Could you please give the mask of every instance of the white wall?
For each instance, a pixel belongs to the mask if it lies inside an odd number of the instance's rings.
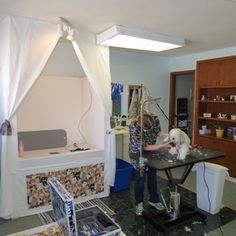
[[[86,78],[70,77],[46,76],[40,76],[30,91],[17,112],[17,121],[18,131],[48,130],[55,129],[65,129],[67,133],[69,145],[76,141],[78,143],[84,141],[82,138],[83,135],[90,145],[101,148],[103,147],[104,142],[103,138],[99,139],[96,137],[102,137],[103,137],[104,125],[104,113],[101,109],[102,105],[98,103],[98,99],[96,99],[95,95],[91,88],[87,79]],[[79,129],[78,128],[81,118],[88,109],[89,108],[91,96],[92,96],[92,105],[88,113],[83,119]],[[96,114],[96,118],[99,122],[100,126],[97,126],[94,119],[94,114]],[[80,130],[82,133],[82,137],[79,131]],[[94,132],[97,135],[94,137]]]
[[[160,105],[167,114],[168,112],[168,103],[169,93],[168,95],[169,87],[169,59],[165,57],[159,57],[153,54],[144,53],[132,51],[128,51],[116,49],[110,49],[110,60],[111,74],[112,82],[118,82],[124,85],[139,85],[143,84],[149,89],[152,97],[160,97],[161,99]],[[159,115],[161,122],[162,129],[167,129],[167,121],[160,113]],[[122,100],[124,97],[125,103],[125,109],[122,110],[122,114],[127,114],[127,102],[128,104],[127,91],[126,96],[122,95]]]
[[[51,76],[59,76],[80,77],[84,77],[85,75],[78,59],[76,55],[71,42],[67,40],[68,41],[59,41],[49,59],[46,65],[41,74],[41,75],[46,76],[44,75]]]
[[[100,148],[104,148],[104,139],[99,137],[104,137],[104,108],[100,101],[95,94],[88,82],[84,77],[84,72],[74,51],[72,44],[68,41],[59,41],[54,50],[40,76],[23,102],[17,114],[18,124],[18,131],[46,130],[49,129],[66,129],[69,143],[78,142],[82,141],[82,136],[84,135],[90,145]],[[92,95],[92,105],[89,111],[84,118],[80,126],[81,134],[78,129],[80,119],[90,106],[90,99]]]
[[[202,60],[207,59],[221,57],[227,56],[236,55],[236,47],[231,47],[227,48],[209,51],[193,54],[183,56],[175,57],[170,58],[170,72],[180,71],[187,70],[192,70],[196,69],[196,63],[198,60]]]

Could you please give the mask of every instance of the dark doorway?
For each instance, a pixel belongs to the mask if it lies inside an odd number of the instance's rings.
[[[169,106],[169,130],[174,127],[178,127],[185,131],[189,135],[190,139],[192,137],[193,123],[193,114],[194,108],[193,110],[194,104],[193,105],[194,98],[195,77],[195,73],[196,72],[193,70],[188,71],[170,72],[170,83]]]

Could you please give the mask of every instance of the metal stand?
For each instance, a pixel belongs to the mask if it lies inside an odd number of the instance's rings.
[[[176,218],[176,215],[166,214],[166,212],[159,212],[155,209],[150,207],[151,208],[145,209],[145,210],[142,215],[144,218],[156,228],[160,231],[167,235],[173,230],[173,227],[189,219],[194,216],[198,216],[199,218],[206,219],[208,213],[204,213],[188,205],[181,204],[179,210],[178,216]]]
[[[165,207],[167,215],[171,218],[173,219],[177,219],[179,215],[180,211],[180,193],[178,193],[178,189],[176,185],[175,187],[175,191],[173,192],[172,193],[168,187],[167,190],[168,193],[167,196],[164,193],[162,189],[161,192],[161,197]]]
[[[169,180],[174,186],[175,191],[171,192],[169,188],[161,190],[161,195],[166,211],[162,212],[159,212],[155,209],[150,207],[144,211],[142,215],[146,219],[155,227],[166,235],[171,231],[171,227],[190,218],[194,216],[198,216],[201,218],[205,219],[208,214],[200,210],[195,207],[185,204],[181,203],[180,198],[180,194],[178,191],[178,185],[183,183],[187,177],[193,165],[194,164],[190,164],[185,166],[185,168],[180,179],[174,179],[170,169],[165,170],[166,173]],[[166,190],[168,194],[164,194],[164,190]]]

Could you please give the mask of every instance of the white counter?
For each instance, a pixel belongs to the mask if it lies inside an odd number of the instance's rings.
[[[116,142],[116,158],[122,159],[128,162],[130,162],[129,155],[129,128],[127,126],[123,127],[124,126],[119,126],[115,128]]]
[[[13,200],[14,204],[13,209],[13,218],[28,215],[39,213],[45,211],[51,210],[49,193],[48,191],[47,180],[52,177],[57,177],[67,189],[73,193],[75,198],[75,202],[81,202],[97,198],[104,197],[109,195],[109,187],[105,183],[105,167],[104,150],[94,148],[90,150],[70,152],[67,148],[58,148],[56,149],[49,149],[24,152],[24,157],[19,159],[17,169],[12,170],[13,192]],[[57,154],[49,154],[53,152],[57,152]]]

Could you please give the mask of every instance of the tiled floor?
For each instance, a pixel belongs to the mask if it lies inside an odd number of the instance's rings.
[[[124,233],[129,236],[135,236],[139,235],[146,236],[154,236],[165,235],[150,224],[147,220],[142,217],[135,215],[134,195],[133,188],[134,183],[135,182],[131,181],[131,186],[129,190],[113,193],[109,197],[101,199],[116,213],[114,217],[116,221],[121,227]],[[206,218],[204,220],[202,217],[196,216],[190,218],[183,222],[179,223],[176,225],[171,226],[168,235],[173,236],[179,236],[192,235],[201,236],[205,235],[211,231],[235,219],[236,219],[236,213],[234,210],[224,207],[219,213],[214,215],[206,214]],[[183,188],[179,188],[181,195],[181,200],[193,206],[197,205],[196,204],[196,195],[193,193]],[[169,182],[162,178],[158,177],[158,184],[159,188],[164,188],[168,186]],[[145,191],[145,206],[146,210],[152,210],[150,206],[147,206],[148,195]]]
[[[164,234],[154,227],[145,219],[141,216],[135,216],[134,191],[134,182],[132,179],[130,189],[124,191],[113,193],[108,197],[100,199],[112,210],[111,213],[115,220],[121,227],[123,232],[128,236],[162,236]],[[234,220],[236,221],[236,211],[226,207],[224,207],[219,214],[213,215],[208,214],[205,219],[198,217],[192,217],[181,223],[171,226],[168,235],[171,236],[190,236],[188,235],[204,236],[208,233]],[[43,224],[38,215],[29,216],[7,221],[0,219],[0,236],[7,235],[5,234],[14,233],[29,228],[35,227]],[[181,200],[193,206],[196,206],[196,195],[192,192],[183,188],[179,188],[179,192],[181,193]],[[234,230],[229,229],[225,230],[225,226],[221,229],[226,232],[223,235],[219,229],[216,235],[214,232],[209,235],[226,236],[231,236],[236,235]],[[158,176],[158,186],[160,190],[167,187],[169,183],[168,181]],[[153,212],[153,208],[147,206],[148,196],[147,192],[145,192],[145,209]],[[51,221],[45,221],[48,223]]]

